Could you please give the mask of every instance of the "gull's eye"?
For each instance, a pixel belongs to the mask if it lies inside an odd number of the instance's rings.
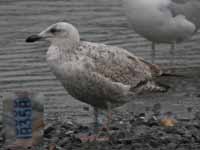
[[[54,34],[61,31],[61,30],[56,28],[52,28],[51,30],[50,28],[50,32]]]

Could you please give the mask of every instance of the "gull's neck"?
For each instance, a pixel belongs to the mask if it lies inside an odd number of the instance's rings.
[[[58,39],[57,41],[53,41],[51,44],[50,48],[48,49],[47,56],[47,60],[50,61],[55,61],[61,63],[65,61],[71,61],[76,54],[77,50],[79,46],[79,38],[74,38],[70,39]]]
[[[70,55],[75,53],[73,52],[77,51],[76,50],[79,44],[79,41],[71,39],[66,39],[68,40],[59,40],[54,43],[52,43],[52,46],[54,46],[58,48],[62,54]]]

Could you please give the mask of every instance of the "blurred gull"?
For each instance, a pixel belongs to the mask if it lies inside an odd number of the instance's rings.
[[[49,66],[56,76],[61,82],[71,96],[94,107],[95,111],[95,122],[97,121],[98,109],[107,109],[109,113],[111,108],[119,106],[131,100],[130,96],[146,91],[155,92],[157,91],[162,92],[167,91],[165,86],[158,85],[154,82],[154,78],[164,75],[159,67],[153,64],[151,64],[136,56],[124,49],[97,43],[93,43],[84,41],[80,41],[79,33],[73,25],[64,22],[60,22],[52,25],[37,35],[33,35],[27,38],[25,42],[34,42],[40,40],[45,40],[50,41],[51,44],[47,52],[47,56],[46,56]]]
[[[170,64],[173,64],[174,51],[176,43],[178,43],[188,39],[190,37],[195,33],[196,33],[200,26],[200,0],[123,0],[126,15],[128,18],[133,28],[136,32],[152,42],[152,52],[151,54],[152,58],[152,62],[154,62],[155,56],[155,44],[160,43],[166,43],[171,44],[170,56]]]

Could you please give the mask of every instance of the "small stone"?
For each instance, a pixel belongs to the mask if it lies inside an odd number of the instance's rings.
[[[44,130],[44,137],[47,138],[51,138],[52,137],[51,132],[55,130],[56,129],[52,126],[54,125],[50,125],[50,124],[46,126]]]
[[[67,121],[68,126],[69,125],[73,125],[73,122],[71,121]]]
[[[65,135],[70,135],[74,133],[74,131],[69,131],[65,132]]]
[[[193,109],[192,107],[188,107],[187,110],[190,114],[191,113]]]
[[[195,118],[196,120],[200,120],[200,111],[199,111],[195,113]]]
[[[119,124],[124,124],[124,122],[122,121],[120,121]]]
[[[176,149],[177,144],[175,143],[169,143],[167,146],[168,149],[171,150]]]
[[[161,104],[159,103],[157,103],[153,106],[152,111],[152,112],[156,113],[154,114],[160,113],[161,109]]]
[[[65,138],[63,139],[59,142],[59,144],[62,148],[63,147],[69,143],[69,138]]]

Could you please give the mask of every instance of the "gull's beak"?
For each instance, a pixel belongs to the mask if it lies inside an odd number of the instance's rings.
[[[27,40],[25,41],[30,43],[31,42],[35,42],[41,40],[43,37],[39,35],[32,35],[30,36],[26,39]]]
[[[30,43],[42,40],[47,40],[47,41],[51,39],[52,37],[53,39],[53,36],[51,32],[49,31],[51,30],[53,25],[51,26],[39,33],[34,35],[32,35],[27,38],[26,39],[25,41],[29,43]]]

